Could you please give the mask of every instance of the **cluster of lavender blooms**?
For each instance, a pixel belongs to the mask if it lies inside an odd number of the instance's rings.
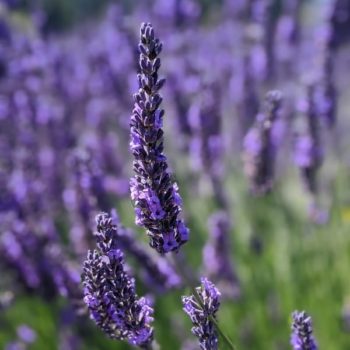
[[[86,232],[90,232],[91,223],[90,220],[91,215],[101,209],[107,210],[112,206],[112,202],[108,194],[108,190],[102,185],[101,178],[98,167],[94,164],[92,159],[86,155],[74,154],[73,161],[75,165],[75,171],[73,179],[75,183],[68,187],[64,195],[65,200],[70,209],[68,217],[71,219],[72,241],[74,245],[74,251],[80,254],[86,254],[87,249],[92,246],[91,240],[86,238]],[[137,235],[132,229],[123,227],[120,222],[117,214],[114,209],[111,214],[115,224],[119,225],[118,236],[118,248],[128,253],[132,260],[137,262],[138,267],[137,271],[145,285],[154,292],[161,293],[170,289],[177,288],[182,284],[181,279],[172,266],[164,257],[155,256],[151,250],[144,244],[137,239]]]
[[[117,238],[118,240],[117,228],[112,222],[112,218],[105,213],[102,213],[96,216],[97,230],[95,234],[98,249],[88,252],[87,258],[84,263],[84,269],[82,277],[84,288],[84,300],[88,307],[91,317],[96,323],[107,335],[113,339],[126,340],[131,344],[145,349],[149,348],[153,340],[153,328],[151,327],[153,310],[147,298],[138,298],[135,288],[135,281],[127,274],[122,251],[117,248]]]
[[[188,240],[189,231],[179,216],[181,209],[181,200],[176,183],[172,183],[170,174],[168,170],[167,160],[163,152],[163,120],[164,110],[160,109],[162,99],[158,92],[164,83],[165,79],[158,79],[158,70],[160,66],[160,60],[158,56],[162,49],[162,44],[156,37],[152,26],[148,22],[141,25],[139,50],[140,54],[140,72],[138,76],[139,84],[139,90],[134,96],[135,104],[131,120],[131,139],[130,146],[135,159],[133,165],[135,176],[131,180],[131,197],[135,204],[136,224],[145,227],[150,238],[150,245],[160,253],[165,253],[176,250]]]
[[[50,299],[54,297],[58,294],[66,297],[70,297],[72,301],[79,301],[81,297],[79,285],[80,280],[78,267],[66,257],[60,245],[57,240],[57,235],[52,224],[49,220],[40,222],[41,227],[41,231],[34,231],[22,220],[9,213],[5,215],[0,215],[2,223],[1,227],[3,231],[0,241],[0,250],[4,258],[2,263],[14,272],[17,280],[29,293],[34,291],[38,294]],[[53,237],[48,236],[50,233]]]
[[[274,170],[277,148],[276,141],[273,136],[273,129],[278,118],[281,105],[282,97],[280,91],[271,91],[266,96],[264,112],[257,114],[256,121],[244,139],[244,154],[245,172],[250,181],[252,192],[256,194],[264,194],[270,191],[272,188],[274,177]]]
[[[214,284],[206,278],[201,278],[201,287],[196,287],[194,295],[182,297],[183,309],[190,318],[194,326],[192,329],[192,333],[199,339],[200,346],[202,350],[213,350],[218,349],[218,336],[216,327],[214,323],[216,318],[216,314],[220,306],[220,298],[221,294]]]
[[[313,335],[312,321],[310,316],[304,311],[300,312],[295,310],[292,315],[293,320],[292,327],[291,344],[294,350],[317,350],[318,348],[316,341]]]
[[[2,155],[0,162],[0,231],[1,271],[12,278],[4,278],[5,288],[20,296],[24,293],[35,294],[49,300],[61,296],[67,298],[79,313],[84,312],[80,282],[81,260],[93,243],[89,234],[91,217],[101,209],[109,209],[113,200],[124,196],[128,193],[128,182],[123,174],[123,168],[115,151],[118,147],[118,138],[110,130],[111,125],[118,130],[127,130],[124,124],[115,124],[115,116],[123,114],[115,100],[116,90],[121,79],[119,72],[129,73],[130,69],[115,64],[116,43],[105,45],[100,42],[125,41],[126,35],[112,26],[112,19],[108,18],[100,29],[99,39],[86,43],[84,39],[77,36],[67,43],[61,43],[37,36],[28,37],[15,29],[10,21],[1,22],[6,30],[0,33],[1,51],[0,108],[0,147]],[[132,259],[138,261],[140,276],[149,289],[158,293],[179,287],[181,280],[172,267],[164,258],[154,256],[142,243],[136,241],[136,237],[132,231],[124,230],[122,242],[127,245]],[[130,107],[129,98],[125,96],[124,106]],[[110,47],[113,52],[106,52],[106,47]],[[132,62],[127,57],[123,62]],[[76,46],[82,50],[71,50]]]
[[[107,155],[111,158],[111,150],[107,140],[102,148],[97,139],[109,140],[104,133],[105,125],[99,129],[94,124],[95,134],[89,136],[89,144],[85,145],[84,135],[78,132],[85,123],[85,109],[96,106],[92,114],[96,117],[107,113],[87,95],[83,97],[72,91],[72,86],[90,85],[93,79],[87,75],[84,84],[78,82],[78,78],[69,72],[77,67],[73,67],[74,58],[67,60],[60,44],[37,36],[29,37],[17,31],[9,20],[3,22],[7,35],[1,32],[2,55],[3,63],[0,82],[0,101],[1,151],[6,157],[2,157],[0,166],[1,206],[1,236],[0,250],[4,253],[0,262],[16,276],[16,291],[22,289],[36,291],[41,295],[53,297],[57,294],[68,295],[67,290],[79,291],[79,259],[71,263],[69,256],[78,256],[84,246],[85,237],[79,233],[88,229],[82,224],[90,217],[93,206],[86,199],[86,173],[91,179],[96,180],[91,168],[85,170],[85,182],[81,172],[75,173],[75,164],[69,160],[75,148],[89,148],[99,169],[107,169]],[[67,248],[64,244],[57,224],[66,215],[70,216],[72,224],[69,239],[78,243]],[[109,167],[116,175],[120,174],[119,166],[114,166],[114,160]],[[92,181],[97,196],[96,181]],[[124,185],[124,193],[127,193],[127,185]],[[79,104],[81,112],[75,110]],[[105,187],[104,178],[101,185]],[[76,118],[73,122],[72,113]],[[94,138],[97,142],[91,143]]]
[[[50,299],[60,295],[79,302],[83,294],[79,282],[79,268],[82,256],[95,245],[90,235],[91,219],[100,210],[110,211],[118,198],[128,195],[126,147],[129,129],[128,120],[135,65],[139,63],[138,87],[131,122],[131,148],[134,158],[135,175],[131,181],[131,196],[135,205],[136,223],[146,229],[152,247],[160,254],[178,250],[188,239],[189,231],[180,215],[182,204],[177,185],[172,179],[163,149],[163,111],[159,92],[166,80],[158,78],[162,46],[149,22],[142,25],[139,52],[134,51],[134,23],[148,11],[140,4],[140,12],[126,19],[118,7],[111,8],[101,26],[96,27],[93,34],[77,34],[61,42],[40,37],[30,38],[18,32],[0,18],[0,152],[6,156],[0,158],[0,266],[15,277],[16,292],[34,292]],[[262,194],[272,190],[277,144],[274,138],[274,128],[281,108],[281,95],[275,91],[267,95],[265,110],[257,116],[255,124],[251,125],[258,110],[262,81],[278,77],[278,65],[287,62],[298,70],[300,65],[298,57],[274,55],[274,33],[277,23],[264,1],[251,1],[244,5],[226,1],[236,14],[243,11],[246,25],[243,30],[229,19],[209,33],[205,30],[193,31],[191,26],[198,21],[202,9],[193,1],[175,0],[171,2],[158,0],[153,10],[156,21],[167,24],[169,47],[164,60],[164,70],[174,81],[168,89],[182,139],[187,140],[193,155],[199,165],[200,176],[210,176],[220,209],[227,209],[226,199],[222,199],[224,174],[223,163],[225,152],[222,129],[223,115],[218,107],[235,97],[229,124],[241,123],[240,130],[253,126],[244,140],[246,170],[254,193]],[[125,339],[135,346],[148,347],[153,337],[151,304],[145,299],[136,297],[134,279],[129,277],[122,252],[137,262],[139,275],[147,289],[161,293],[177,288],[184,283],[165,257],[154,255],[139,241],[133,231],[114,224],[107,214],[98,215],[97,250],[90,251],[84,266],[85,301],[95,322],[112,338]],[[199,338],[202,349],[218,349],[217,330],[214,323],[221,295],[237,295],[239,286],[229,251],[229,215],[227,210],[213,217],[210,239],[203,252],[204,274],[217,283],[218,289],[204,277],[194,296],[183,298],[184,308],[194,324],[193,333]],[[318,116],[325,116],[331,125],[335,124],[337,109],[337,92],[334,77],[336,39],[348,37],[338,9],[343,0],[337,0],[330,21],[332,30],[325,47],[321,93],[317,95],[311,86],[307,93],[307,133],[298,139],[296,145],[296,162],[311,193],[317,193],[316,177],[323,158],[322,143],[319,136]],[[312,340],[310,318],[303,314],[294,316],[293,336],[295,349],[317,349],[301,343]],[[280,23],[282,34],[288,37],[290,46],[297,46],[300,2],[297,0],[283,10],[291,23],[287,29]],[[202,76],[206,72],[209,81],[220,81],[220,86],[212,84],[203,89]],[[165,16],[160,6],[175,8]],[[242,58],[236,47],[243,48],[248,44]],[[200,103],[190,97],[202,95]],[[68,232],[68,244],[61,238]],[[191,120],[194,110],[197,114],[195,121]]]
[[[138,271],[143,282],[151,290],[159,294],[173,289],[178,288],[182,285],[182,280],[170,262],[164,257],[160,257],[148,247],[138,240],[135,232],[130,229],[123,227],[115,210],[112,210],[111,216],[114,224],[118,226],[118,237],[117,242],[118,248],[127,253],[138,263]]]

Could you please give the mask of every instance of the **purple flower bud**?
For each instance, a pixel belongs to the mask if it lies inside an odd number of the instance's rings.
[[[134,158],[133,167],[136,175],[130,180],[131,197],[135,206],[136,224],[145,227],[150,238],[150,245],[160,253],[165,253],[178,250],[180,246],[188,240],[188,230],[179,216],[181,209],[180,204],[181,200],[177,190],[177,186],[173,183],[168,169],[167,160],[163,152],[163,139],[162,120],[164,111],[159,109],[162,99],[158,92],[165,80],[158,80],[158,70],[160,66],[160,60],[158,56],[162,48],[160,41],[156,38],[151,23],[142,23],[140,34],[140,59],[139,90],[135,95],[135,103],[130,125],[131,129],[131,140],[130,145]]]
[[[190,318],[194,326],[192,329],[193,334],[198,337],[201,349],[204,350],[213,350],[218,349],[218,336],[216,328],[211,318],[216,318],[216,312],[218,311],[220,304],[220,298],[221,294],[214,284],[204,277],[201,280],[201,286],[196,288],[196,295],[186,296],[182,296],[183,309]]]
[[[294,350],[317,350],[318,348],[315,339],[313,335],[312,322],[311,317],[304,311],[300,312],[295,310],[292,315],[293,320],[292,327],[291,344]]]

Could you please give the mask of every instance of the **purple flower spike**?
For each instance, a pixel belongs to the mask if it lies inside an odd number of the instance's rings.
[[[335,82],[335,68],[335,57],[333,53],[325,48],[322,78],[319,91],[315,95],[315,102],[317,110],[323,118],[327,125],[331,128],[336,124],[337,118],[337,106],[338,94]]]
[[[165,253],[178,250],[180,246],[188,240],[189,231],[179,216],[181,209],[181,201],[176,183],[173,183],[168,169],[167,160],[163,152],[163,140],[162,119],[165,111],[159,108],[162,100],[158,92],[164,83],[165,79],[158,79],[158,70],[161,64],[158,56],[162,48],[161,42],[156,38],[152,25],[148,23],[142,23],[141,28],[139,49],[140,53],[140,74],[138,74],[139,90],[134,96],[135,102],[134,108],[131,118],[131,140],[130,145],[134,158],[133,167],[135,174],[130,183],[131,189],[131,197],[135,205],[136,223],[146,229],[150,239],[150,245],[160,253]]]
[[[274,171],[274,166],[276,155],[276,143],[273,137],[273,129],[280,110],[282,99],[282,94],[278,91],[270,91],[266,96],[265,107],[265,111],[257,115],[255,123],[244,138],[244,151],[243,156],[245,172],[250,182],[252,192],[257,195],[262,195],[270,191],[273,185]]]
[[[199,338],[200,346],[202,350],[213,350],[218,349],[218,336],[216,328],[210,317],[215,318],[220,305],[220,298],[221,294],[214,284],[209,281],[208,279],[203,277],[201,280],[201,286],[196,288],[196,296],[182,296],[183,309],[190,318],[194,326],[192,329],[192,333]]]
[[[294,350],[317,350],[318,348],[315,339],[313,335],[312,322],[311,317],[304,311],[300,312],[295,310],[292,315],[293,320],[292,327],[291,344]]]
[[[317,193],[317,174],[320,167],[322,165],[324,153],[321,142],[320,127],[320,117],[316,110],[315,99],[315,86],[312,84],[308,86],[307,95],[307,106],[305,111],[307,120],[307,131],[302,135],[297,138],[295,146],[295,152],[294,156],[296,165],[300,168],[301,174],[305,184],[305,186],[310,193],[314,195]]]
[[[136,292],[134,279],[130,278],[125,271],[123,253],[118,249],[116,249],[116,231],[109,229],[111,218],[102,213],[96,216],[97,230],[96,234],[98,249],[93,251],[89,251],[86,259],[84,263],[84,269],[82,277],[84,288],[84,300],[90,312],[90,316],[103,331],[112,339],[126,340],[132,345],[147,349],[151,344],[153,340],[153,329],[151,326],[153,310],[149,301],[145,298],[138,298]]]

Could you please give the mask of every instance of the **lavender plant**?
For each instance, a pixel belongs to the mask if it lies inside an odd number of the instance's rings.
[[[203,350],[213,350],[218,349],[218,335],[216,327],[214,323],[216,319],[216,314],[220,305],[220,298],[221,294],[214,284],[209,281],[208,279],[203,277],[201,280],[201,286],[195,289],[195,294],[188,296],[182,296],[183,309],[190,318],[193,324],[192,332],[199,340],[200,348]]]
[[[266,95],[265,106],[265,110],[257,115],[255,123],[244,138],[244,149],[243,153],[244,167],[245,172],[250,182],[250,186],[253,193],[257,195],[261,195],[270,191],[272,187],[274,178],[274,168],[277,149],[275,140],[273,139],[272,132],[275,123],[279,115],[282,99],[282,94],[278,91],[271,91]]]
[[[320,137],[320,124],[319,115],[317,112],[315,104],[315,88],[314,84],[310,84],[307,88],[307,95],[306,108],[305,112],[306,116],[307,130],[303,135],[299,135],[296,142],[294,158],[296,164],[299,168],[307,190],[313,195],[316,195],[318,187],[317,182],[317,173],[323,161],[323,149]]]
[[[300,312],[295,310],[292,315],[293,320],[292,327],[291,344],[294,350],[317,350],[318,348],[316,341],[313,335],[312,322],[311,317],[304,311]]]
[[[100,208],[106,209],[113,206],[104,185],[102,174],[100,174],[97,165],[93,163],[91,159],[86,159],[87,154],[76,152],[73,159],[73,166],[72,171],[74,176],[72,188],[68,187],[64,192],[64,196],[70,221],[71,231],[69,236],[72,242],[72,247],[76,256],[79,257],[84,248],[91,247],[91,240],[88,235],[90,222],[89,217]],[[135,232],[122,226],[121,225],[116,211],[112,210],[111,216],[112,220],[107,230],[116,231],[112,235],[117,236],[118,248],[125,252],[134,260],[138,263],[139,271],[143,281],[150,289],[159,293],[180,286],[181,280],[171,265],[165,258],[152,255],[145,245],[138,241]],[[116,229],[117,224],[119,228],[117,233]]]
[[[142,26],[139,53],[134,46],[134,28],[142,18],[150,17],[161,27],[168,49],[161,62],[168,79],[169,111],[178,115],[180,130],[174,131],[176,146],[186,155],[190,141],[200,161],[191,163],[202,176],[210,176],[214,186],[223,192],[223,143],[234,139],[236,123],[232,123],[232,108],[237,109],[244,131],[251,127],[259,107],[258,97],[263,79],[272,78],[286,91],[287,104],[293,105],[297,89],[294,76],[315,58],[315,46],[309,36],[322,10],[321,4],[304,6],[303,0],[277,1],[251,0],[226,1],[224,19],[207,10],[211,2],[201,8],[195,0],[160,0],[153,3],[142,2],[126,15],[120,4],[114,6],[106,17],[89,29],[89,25],[64,37],[43,37],[23,14],[9,13],[0,5],[0,324],[11,320],[16,314],[38,331],[36,343],[27,347],[44,348],[76,349],[80,347],[110,348],[81,319],[77,320],[69,303],[67,314],[56,308],[65,298],[80,308],[82,302],[98,325],[109,335],[143,348],[151,347],[153,337],[151,301],[136,296],[134,283],[122,253],[135,264],[135,276],[141,277],[144,288],[161,295],[170,292],[161,302],[163,307],[157,310],[162,346],[167,349],[179,348],[171,336],[175,327],[183,333],[182,319],[173,320],[171,292],[196,276],[181,252],[175,256],[184,276],[180,278],[172,264],[157,252],[177,251],[188,238],[188,231],[180,217],[181,203],[177,187],[172,179],[163,150],[163,132],[160,90],[164,80],[158,78],[161,45],[149,23]],[[318,277],[310,286],[321,287],[326,268],[315,269],[312,260],[307,270],[297,270],[298,264],[279,264],[286,257],[294,258],[296,248],[301,255],[298,220],[294,220],[294,210],[290,216],[290,233],[287,245],[283,233],[287,231],[275,207],[270,217],[268,209],[257,210],[259,241],[251,241],[259,253],[250,257],[244,219],[241,207],[237,209],[237,260],[241,264],[243,303],[232,307],[237,309],[221,321],[237,321],[234,325],[243,348],[285,347],[288,340],[272,339],[283,327],[275,323],[283,314],[285,293],[275,293],[287,279],[273,280],[279,273],[302,277],[292,280],[297,291],[311,274]],[[348,88],[347,80],[340,75],[349,48],[344,44],[349,38],[349,0],[334,0],[326,26],[328,31],[321,49],[321,75],[304,110],[306,132],[297,139],[296,159],[312,197],[318,191],[317,176],[323,157],[319,121],[323,116],[329,126],[334,126],[339,102],[339,125],[347,126],[342,119]],[[204,348],[224,348],[224,338],[215,320],[220,298],[240,292],[230,255],[230,214],[227,202],[215,199],[202,203],[193,198],[192,223],[203,221],[203,212],[225,208],[226,212],[216,212],[210,223],[210,235],[203,252],[203,272],[217,287],[205,279],[192,296],[184,297],[186,313],[195,320],[194,331]],[[98,248],[87,256],[84,275],[85,303],[79,283],[80,252],[84,254],[94,243],[89,224],[96,211],[109,211],[115,204],[124,209],[124,202],[118,199],[129,195],[128,160],[124,158],[128,147],[130,96],[134,88],[134,71],[140,57],[139,87],[131,123],[131,145],[136,173],[131,186],[138,224],[145,228],[150,237],[152,249],[143,244],[132,230],[122,227],[114,215],[101,214],[97,236]],[[274,135],[277,119],[269,120],[267,107],[255,123],[250,139],[253,151],[245,147],[253,193],[261,194],[271,190],[277,145]],[[25,320],[27,312],[19,312],[35,299],[42,298],[52,317],[60,317],[58,332],[34,327],[37,318]],[[316,349],[309,317],[299,312],[295,317],[292,340],[293,348],[303,349],[305,338],[310,340],[307,349]],[[317,236],[308,235],[308,261],[313,259],[313,246],[319,250],[318,256],[329,256],[323,237],[324,233],[320,229]],[[331,340],[324,337],[326,347],[346,348],[348,339],[333,327]],[[199,262],[202,233],[199,224],[189,260]],[[345,235],[340,235],[331,246],[345,257],[348,246]],[[340,208],[342,227],[346,229],[348,210],[344,191]],[[315,18],[304,28],[304,8],[315,9]],[[311,216],[324,223],[327,219],[316,206],[311,206]],[[345,286],[334,272],[324,284]],[[8,328],[6,323],[0,333],[0,348],[6,345]],[[266,298],[257,297],[268,295],[269,311],[265,316],[261,311]],[[189,124],[188,111],[197,111],[197,122]],[[20,336],[12,348],[23,349],[26,341]],[[235,185],[233,201],[240,201],[239,180]],[[279,237],[271,244],[270,238],[275,224]],[[287,176],[283,180],[286,192],[293,188]],[[88,157],[80,157],[76,150],[88,150]],[[279,40],[275,40],[275,24],[279,23]],[[183,342],[183,348],[195,348],[190,342]],[[236,166],[230,175],[235,176],[241,170]],[[280,8],[284,8],[284,17],[279,20]],[[271,333],[269,320],[277,330]],[[310,288],[314,301],[319,297]],[[9,5],[19,0],[3,0]],[[247,283],[250,275],[257,283]],[[203,86],[202,81],[210,81],[210,86]],[[329,320],[325,316],[321,321],[326,325]],[[210,14],[210,21],[200,21]],[[23,35],[22,24],[29,32]],[[253,304],[247,313],[244,306]],[[341,258],[334,268],[341,267]],[[41,326],[45,318],[38,317]],[[186,185],[191,196],[191,185]]]
[[[199,95],[189,111],[188,117],[192,130],[192,135],[190,145],[191,159],[191,163],[193,170],[201,174],[201,176],[206,177],[210,180],[214,195],[216,201],[221,208],[227,208],[228,204],[225,195],[223,185],[224,163],[224,142],[221,125],[222,123],[220,110],[221,94],[219,86],[214,83],[203,83]]]
[[[131,191],[131,197],[135,205],[136,224],[145,227],[150,238],[150,245],[160,253],[167,253],[171,251],[177,251],[188,239],[189,231],[179,216],[181,209],[181,200],[176,183],[172,182],[168,167],[166,158],[163,152],[163,132],[162,127],[164,111],[160,107],[162,100],[158,92],[164,83],[165,79],[158,79],[158,72],[161,62],[158,56],[162,49],[162,44],[155,36],[151,23],[142,23],[140,31],[140,58],[139,91],[134,95],[135,103],[133,113],[131,117],[131,150],[134,156],[133,167],[136,175],[130,181]]]
[[[123,254],[120,249],[117,249],[117,243],[116,228],[111,229],[111,218],[107,215],[102,213],[96,216],[97,230],[95,234],[97,242],[97,249],[88,252],[87,258],[84,264],[84,269],[82,277],[84,288],[84,300],[90,312],[90,316],[103,331],[112,339],[126,340],[131,344],[146,349],[150,349],[153,339],[153,328],[151,327],[153,310],[149,301],[145,298],[139,298],[136,293],[134,279],[130,278],[126,272]]]

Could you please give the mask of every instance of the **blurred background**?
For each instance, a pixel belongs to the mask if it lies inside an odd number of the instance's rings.
[[[95,214],[116,209],[127,238],[122,244],[130,272],[136,279],[138,293],[155,301],[155,337],[161,349],[199,349],[188,318],[182,310],[181,295],[191,293],[174,261],[179,261],[193,280],[207,275],[222,292],[222,305],[217,318],[221,327],[239,349],[289,349],[291,311],[304,309],[312,316],[316,338],[322,350],[350,349],[350,185],[350,120],[349,116],[350,84],[347,73],[350,62],[350,0],[168,0],[117,1],[99,0],[0,0],[0,349],[71,350],[130,349],[127,343],[109,340],[90,319],[82,298],[81,272],[87,250],[94,248]],[[129,123],[133,105],[132,95],[137,89],[139,27],[144,21],[150,21],[163,44],[161,75],[168,79],[162,93],[164,110],[165,152],[183,200],[183,215],[191,232],[190,240],[176,256],[159,256],[149,247],[145,230],[136,226],[134,212],[129,195],[129,180],[132,175],[132,156],[129,150]],[[265,95],[272,90],[278,90],[278,103]]]

